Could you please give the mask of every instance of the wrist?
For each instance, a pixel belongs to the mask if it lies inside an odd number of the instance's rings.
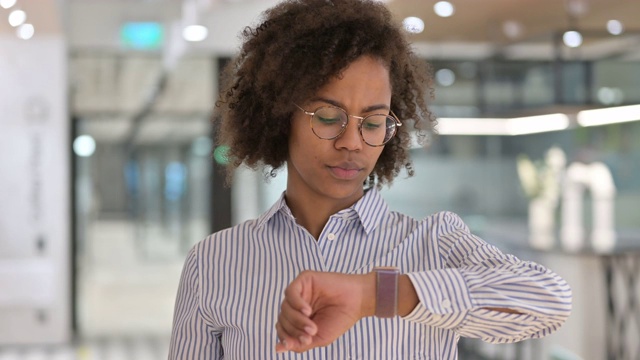
[[[400,275],[398,282],[398,295],[399,299],[398,304],[398,315],[402,317],[409,315],[415,308],[419,304],[419,299],[416,291],[411,280],[408,275],[404,274],[405,275]]]
[[[363,275],[362,299],[362,303],[361,308],[362,317],[366,317],[375,316],[376,302],[376,276],[375,272],[370,272],[370,273]]]

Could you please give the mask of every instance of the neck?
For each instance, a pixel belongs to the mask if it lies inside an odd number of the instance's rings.
[[[285,198],[290,209],[298,224],[303,227],[316,239],[318,239],[330,216],[350,206],[362,197],[363,193],[356,199],[337,200],[325,197],[315,193],[310,194],[305,192],[300,192],[295,189],[288,186],[285,194]]]

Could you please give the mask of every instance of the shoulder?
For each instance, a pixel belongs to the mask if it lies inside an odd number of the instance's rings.
[[[248,241],[253,238],[258,230],[257,219],[252,219],[238,224],[231,227],[220,230],[208,236],[204,239],[195,244],[192,250],[197,256],[210,253],[214,249],[218,249],[221,247],[239,245],[239,243]]]
[[[416,220],[416,224],[414,228],[413,233],[418,237],[437,247],[442,252],[446,252],[457,243],[462,240],[474,238],[469,229],[460,216],[455,213],[448,211],[441,211],[428,216],[420,220]]]
[[[464,236],[470,236],[469,229],[462,219],[455,213],[448,211],[443,211],[418,219],[403,213],[394,211],[390,211],[388,216],[383,219],[380,223],[380,230],[383,231],[393,228],[395,233],[403,233],[402,238],[411,238],[429,242],[440,242],[448,238],[454,241]]]
[[[460,216],[455,213],[448,211],[441,211],[426,217],[423,221],[423,223],[433,229],[435,229],[441,232],[451,233],[452,232],[469,232],[469,229]]]
[[[441,211],[425,217],[421,219],[417,219],[408,215],[394,211],[393,210],[388,218],[390,222],[395,223],[402,224],[411,228],[423,230],[427,230],[430,232],[446,233],[457,232],[469,232],[469,229],[460,216],[455,213],[448,211]]]

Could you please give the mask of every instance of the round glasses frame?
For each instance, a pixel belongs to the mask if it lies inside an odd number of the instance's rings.
[[[325,140],[333,140],[338,138],[343,135],[348,125],[348,121],[342,126],[340,132],[335,136],[327,138],[317,134],[313,127],[313,117],[320,109],[327,108],[332,108],[343,112],[348,118],[351,117],[359,120],[358,128],[361,139],[368,145],[374,147],[384,146],[396,135],[398,127],[402,126],[401,122],[395,114],[391,110],[389,115],[379,114],[372,114],[363,117],[349,114],[343,109],[339,107],[330,105],[321,106],[317,108],[312,112],[307,111],[295,103],[293,104],[305,114],[310,116],[309,124],[312,131],[318,138]],[[371,144],[365,140],[362,131],[363,121],[372,116],[382,116],[391,117],[395,121],[393,129],[393,133],[389,136],[387,140],[381,144]]]

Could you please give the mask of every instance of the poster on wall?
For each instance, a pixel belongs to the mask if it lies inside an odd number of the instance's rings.
[[[67,342],[71,337],[71,232],[69,130],[67,103],[66,47],[62,37],[34,38],[27,42],[10,36],[0,37],[0,48],[4,50],[0,56],[0,122],[0,345],[37,344]]]

